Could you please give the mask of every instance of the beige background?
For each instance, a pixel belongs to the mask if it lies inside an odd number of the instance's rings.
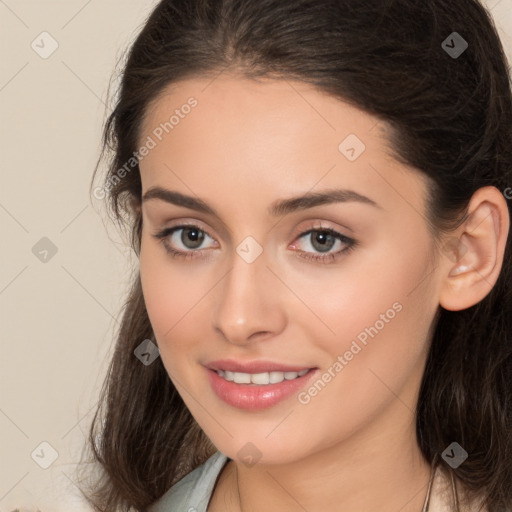
[[[157,0],[0,0],[1,39],[0,106],[2,156],[0,200],[0,220],[2,244],[0,272],[0,312],[2,339],[0,386],[0,512],[10,512],[16,507],[44,512],[89,510],[80,501],[70,479],[87,431],[112,346],[111,340],[126,288],[127,277],[136,261],[127,245],[109,224],[100,201],[91,202],[88,191],[93,169],[99,154],[101,130],[107,115],[107,87],[119,57],[138,31]],[[490,0],[485,3],[493,14],[509,57],[512,63],[512,0]],[[59,46],[49,57],[43,58],[54,44]],[[44,253],[51,242],[58,252]],[[59,455],[52,463],[53,449]],[[46,470],[39,466],[51,463]]]

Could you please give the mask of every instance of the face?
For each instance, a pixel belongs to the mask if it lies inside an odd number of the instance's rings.
[[[144,120],[139,142],[148,146],[140,161],[143,195],[140,270],[145,302],[164,366],[191,413],[218,449],[235,459],[240,450],[254,450],[261,462],[276,463],[301,458],[390,425],[410,422],[422,376],[432,322],[438,307],[439,280],[431,261],[433,244],[425,219],[427,180],[413,169],[396,162],[390,155],[385,123],[304,83],[273,80],[257,82],[232,76],[220,76],[215,79],[195,78],[173,85],[151,105]],[[267,385],[229,382],[208,367],[214,361],[227,359],[236,363],[267,362],[247,373],[265,373],[260,379],[282,380],[279,368],[313,369],[296,379]],[[343,190],[332,200],[287,203],[288,207],[274,208],[284,199]],[[178,204],[153,191],[158,187],[200,200],[208,208],[196,209],[192,202]]]

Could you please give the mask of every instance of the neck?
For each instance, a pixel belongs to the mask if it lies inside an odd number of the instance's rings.
[[[284,464],[259,464],[249,467],[233,460],[229,461],[224,479],[225,486],[224,503],[230,505],[228,510],[239,512],[279,512],[297,510],[312,510],[364,512],[380,512],[384,510],[396,510],[402,512],[421,512],[425,499],[431,474],[431,467],[422,456],[416,441],[415,425],[411,412],[401,412],[398,417],[401,421],[397,423],[397,411],[389,411],[386,424],[383,418],[342,442],[313,453],[299,460]],[[393,407],[404,408],[404,404],[395,400]]]

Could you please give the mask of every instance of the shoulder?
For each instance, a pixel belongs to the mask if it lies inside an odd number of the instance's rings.
[[[157,501],[147,508],[148,512],[171,512],[175,510],[201,512],[205,512],[217,478],[229,458],[221,452],[217,451],[201,465],[196,468],[180,480],[174,485]]]

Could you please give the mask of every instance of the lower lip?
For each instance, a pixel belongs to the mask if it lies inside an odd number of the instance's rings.
[[[298,391],[316,374],[318,369],[312,369],[304,375],[292,380],[285,380],[279,383],[274,384],[262,385],[239,384],[232,381],[227,381],[214,370],[206,368],[211,385],[218,397],[228,404],[239,409],[250,410],[260,410],[269,408],[286,399]]]

